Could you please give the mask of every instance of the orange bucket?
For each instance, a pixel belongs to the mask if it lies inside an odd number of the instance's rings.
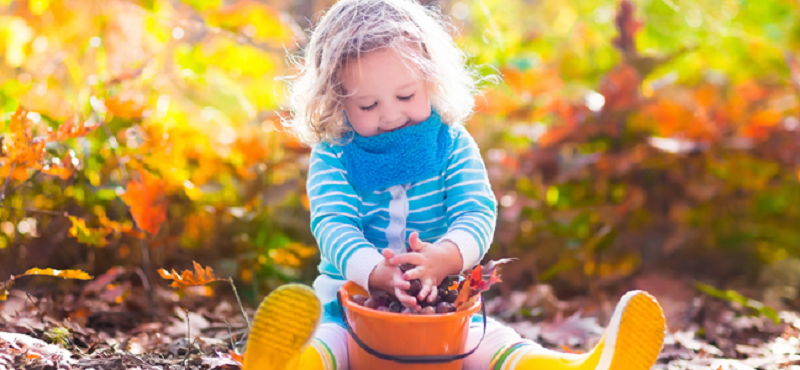
[[[342,312],[342,317],[348,330],[348,355],[351,370],[461,370],[463,366],[463,358],[475,351],[464,353],[471,316],[482,308],[482,299],[477,300],[473,306],[466,310],[446,314],[426,315],[411,315],[389,312],[383,312],[361,306],[354,302],[351,297],[356,294],[370,296],[364,289],[352,282],[347,282],[338,290],[338,297]],[[486,324],[484,311],[484,335]]]

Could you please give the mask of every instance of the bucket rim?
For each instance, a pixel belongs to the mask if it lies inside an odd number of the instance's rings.
[[[423,323],[431,323],[464,317],[474,314],[479,311],[483,302],[483,298],[481,295],[472,306],[465,310],[443,314],[422,315],[418,314],[406,314],[391,312],[382,312],[355,304],[352,300],[349,292],[347,288],[355,284],[349,281],[341,286],[339,289],[342,294],[342,305],[347,309],[361,315],[373,318],[395,321],[401,320],[406,322]]]

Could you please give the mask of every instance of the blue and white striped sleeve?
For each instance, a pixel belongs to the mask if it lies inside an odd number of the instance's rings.
[[[462,271],[469,269],[478,264],[486,253],[493,239],[496,222],[496,201],[481,154],[474,140],[465,129],[459,127],[453,151],[448,161],[448,166],[445,172],[445,203],[448,222],[448,231],[439,241],[448,240],[456,244],[461,253],[464,262]]]
[[[361,219],[359,215],[360,197],[347,179],[344,164],[328,145],[322,144],[316,146],[311,152],[307,185],[307,192],[309,199],[311,214],[311,230],[319,246],[322,258],[332,264],[339,273],[349,281],[353,281],[365,289],[369,289],[369,276],[375,267],[384,260],[378,249],[364,237]]]

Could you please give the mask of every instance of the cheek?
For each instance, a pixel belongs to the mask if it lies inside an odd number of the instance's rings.
[[[370,129],[370,124],[371,118],[369,117],[370,112],[364,112],[357,108],[355,109],[346,109],[347,116],[351,126],[360,134],[366,134]]]

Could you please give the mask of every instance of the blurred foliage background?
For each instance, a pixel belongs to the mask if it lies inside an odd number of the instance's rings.
[[[500,73],[504,81],[477,98],[478,112],[466,123],[482,150],[500,206],[497,234],[489,258],[518,257],[504,272],[505,290],[549,283],[561,294],[591,294],[626,287],[640,275],[660,271],[676,278],[702,280],[719,287],[762,288],[779,279],[779,290],[761,289],[770,304],[797,305],[800,277],[772,278],[764,273],[780,262],[790,266],[800,254],[800,131],[798,122],[800,3],[788,0],[580,0],[446,0],[425,2],[441,7],[459,29],[458,41],[485,73]],[[286,89],[281,79],[292,73],[286,57],[307,44],[306,32],[332,0],[0,0],[0,134],[0,274],[19,273],[30,267],[79,268],[97,275],[116,265],[189,269],[192,260],[214,267],[218,275],[234,277],[252,301],[284,281],[312,281],[319,256],[308,228],[308,203],[304,193],[308,150],[279,126]]]

